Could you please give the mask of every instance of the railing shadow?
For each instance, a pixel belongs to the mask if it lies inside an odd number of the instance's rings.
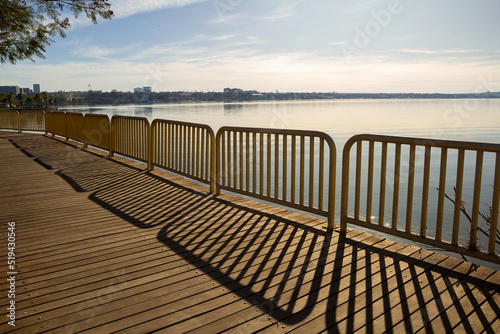
[[[410,332],[424,328],[437,319],[446,331],[452,331],[460,319],[451,318],[446,310],[452,308],[462,319],[475,312],[484,329],[491,325],[490,317],[479,307],[486,302],[494,314],[500,314],[498,298],[489,298],[500,291],[500,284],[485,281],[486,277],[462,271],[463,265],[448,266],[440,255],[425,251],[427,255],[419,255],[418,247],[411,247],[411,251],[387,250],[379,238],[375,241],[354,239],[288,218],[287,214],[278,211],[274,213],[251,207],[246,200],[228,200],[182,186],[155,174],[81,151],[69,158],[53,150],[45,151],[44,145],[32,145],[19,139],[15,145],[53,169],[60,168],[56,173],[77,191],[90,193],[89,199],[144,231],[155,234],[157,240],[174,251],[191,265],[282,324],[301,327],[304,320],[318,322],[331,333],[350,332],[363,328],[368,332],[378,332],[377,323],[382,323],[384,332],[398,327],[403,331]],[[476,327],[465,322],[464,329],[473,331]]]
[[[337,254],[331,278],[327,283],[330,287],[324,320],[329,333],[351,333],[361,331],[369,333],[388,332],[402,332],[411,333],[419,331],[451,333],[460,325],[468,333],[478,332],[495,333],[495,329],[491,327],[500,312],[500,302],[498,295],[500,288],[500,276],[498,272],[488,277],[493,272],[484,268],[477,268],[472,264],[410,246],[398,251],[382,250],[379,244],[367,246],[364,241],[358,242],[346,239],[338,243]],[[478,322],[472,323],[467,319],[473,313]],[[350,278],[346,280],[341,274],[346,272],[350,272]],[[488,307],[484,307],[482,303],[487,303]],[[360,257],[363,261],[355,261]],[[408,247],[415,248],[408,251]]]
[[[285,322],[298,323],[308,316],[310,309],[317,301],[319,288],[324,274],[324,266],[332,239],[332,233],[301,224],[274,214],[268,214],[179,186],[160,178],[144,174],[136,176],[136,181],[126,183],[117,182],[112,185],[108,183],[104,189],[93,192],[89,198],[103,207],[140,228],[148,229],[160,227],[156,238],[204,273],[228,288],[232,292],[268,314]],[[294,297],[285,306],[278,303],[283,294],[300,290],[304,276],[290,277],[305,272],[311,272],[314,279],[309,291],[301,292],[308,297],[306,303],[297,312]],[[308,260],[319,258],[313,268]],[[70,173],[64,172],[65,178],[75,179]]]
[[[84,151],[77,151],[82,157],[71,156],[69,160],[64,151],[57,153],[51,149],[50,158],[44,156],[34,147],[26,149],[47,165],[57,169],[56,174],[70,184],[78,192],[89,192],[88,198],[119,217],[142,229],[159,228],[157,239],[215,280],[226,286],[233,292],[274,317],[297,323],[308,316],[308,311],[295,310],[294,300],[282,307],[277,303],[284,291],[300,290],[302,279],[289,280],[293,272],[313,272],[314,283],[306,294],[307,300],[304,309],[315,304],[324,268],[321,260],[312,268],[308,260],[316,258],[319,246],[319,258],[326,260],[332,237],[330,232],[295,222],[275,214],[266,213],[233,203],[177,184],[158,176],[103,157],[86,155]],[[253,290],[256,284],[262,287],[258,291]],[[274,289],[274,293],[269,298],[268,293]]]

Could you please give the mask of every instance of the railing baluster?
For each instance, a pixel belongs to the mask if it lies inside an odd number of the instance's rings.
[[[387,160],[387,146],[388,148],[387,142],[383,142],[382,145],[381,167],[380,180],[380,188],[379,186],[380,191],[379,200],[379,218],[378,223],[380,226],[384,226],[385,204],[386,182]]]
[[[312,208],[314,204],[314,154],[315,156],[314,147],[314,142],[315,140],[313,136],[309,136],[310,146],[309,151],[309,193],[308,206]]]
[[[360,215],[360,194],[361,180],[362,152],[362,141],[358,141],[357,143],[356,160],[356,171],[355,192],[355,208],[354,215],[355,219],[359,219]]]
[[[244,189],[243,180],[243,167],[244,163],[243,158],[243,132],[240,132],[239,135],[239,189]]]
[[[253,168],[252,172],[253,176],[253,193],[257,193],[257,134],[256,132],[252,132],[253,148],[252,152],[253,162]]]
[[[409,233],[411,230],[412,222],[413,200],[414,183],[415,165],[415,144],[410,145],[410,150],[408,178],[407,206],[405,231]]]
[[[291,142],[291,150],[292,148],[291,155],[291,160],[292,158],[291,165],[291,202],[293,203],[297,202],[295,201],[296,183],[296,135],[292,135]]]
[[[318,206],[319,210],[323,210],[324,192],[324,153],[325,155],[324,148],[324,144],[325,140],[322,138],[320,138],[320,142],[319,161],[319,170],[318,191]]]
[[[448,152],[447,148],[441,148],[440,175],[439,186],[438,203],[436,223],[436,232],[435,239],[440,242],[442,238],[442,229],[444,214],[444,205],[446,181],[447,161],[447,152]]]
[[[202,144],[204,139],[203,132],[201,128],[195,128],[196,132],[196,152],[194,157],[195,163],[195,168],[194,175],[198,177],[203,177],[202,173],[203,165],[203,148]]]
[[[220,155],[218,153],[217,157],[222,156],[218,159],[220,159],[220,163],[222,170],[222,185],[227,185],[226,180],[226,135],[227,131],[222,131],[220,135],[221,137],[221,144],[220,146],[222,151]]]
[[[284,134],[283,137],[283,155],[282,153],[283,159],[283,178],[282,193],[282,197],[286,202],[287,198],[288,170],[288,161],[287,157],[288,153],[288,135]]]
[[[192,175],[193,173],[194,175],[195,161],[194,155],[195,149],[194,144],[195,146],[195,129],[191,127],[188,127],[190,134],[190,139],[188,142],[189,162],[188,173]]]
[[[399,204],[399,196],[400,176],[401,154],[401,144],[397,143],[395,147],[395,155],[394,174],[393,197],[392,219],[391,226],[393,229],[397,229],[397,224]]]
[[[266,178],[267,184],[267,196],[270,197],[272,196],[271,187],[271,159],[272,155],[271,154],[271,142],[272,140],[271,133],[268,133],[267,136],[267,180]]]
[[[427,224],[428,200],[429,189],[430,169],[431,147],[428,145],[425,146],[424,170],[424,175],[422,191],[422,200],[421,217],[420,232],[420,236],[424,237],[426,236]]]
[[[305,179],[304,181],[305,168],[304,163],[305,165],[305,154],[304,150],[305,144],[305,136],[301,134],[300,139],[300,202],[299,202],[301,206],[304,205],[304,187]]]
[[[479,212],[480,201],[481,189],[482,176],[483,164],[483,151],[477,151],[476,156],[475,176],[474,185],[474,190],[472,210],[470,235],[469,244],[468,248],[472,250],[477,250],[477,235]]]
[[[459,232],[461,209],[462,202],[461,204],[463,182],[464,164],[464,157],[465,153],[463,149],[459,149],[459,152],[457,164],[456,188],[455,199],[454,214],[453,218],[452,241],[451,240],[452,245],[458,245]]]
[[[237,132],[233,131],[232,134],[233,143],[232,148],[233,157],[232,155],[233,162],[232,160],[233,166],[233,185],[236,189],[238,186],[238,182],[237,184],[238,178],[238,159]]]
[[[189,139],[189,128],[185,126],[183,126],[183,135],[182,139],[183,147],[183,161],[182,170],[188,170],[189,163],[189,159],[188,144],[187,146]]]
[[[275,153],[274,161],[275,167],[275,173],[274,177],[275,181],[274,188],[274,195],[275,199],[279,199],[279,146],[280,142],[279,135],[280,134],[276,133],[274,135],[275,145],[275,149],[274,147]]]
[[[492,202],[491,207],[490,231],[488,247],[488,252],[491,254],[496,254],[495,249],[498,237],[498,216],[499,212],[500,192],[500,152],[496,152],[495,172],[493,190]]]
[[[366,212],[366,220],[367,222],[371,222],[372,203],[373,191],[373,180],[374,158],[374,142],[370,140],[369,145],[368,170],[367,183],[367,189]]]
[[[250,186],[250,133],[248,132],[246,132],[246,137],[245,141],[246,143],[245,147],[246,165],[246,184],[245,189],[248,191],[250,191],[251,187]]]
[[[259,148],[260,154],[260,160],[259,158],[260,166],[260,187],[259,191],[260,195],[264,195],[264,136],[263,132],[259,132],[260,141],[259,142],[260,150]]]

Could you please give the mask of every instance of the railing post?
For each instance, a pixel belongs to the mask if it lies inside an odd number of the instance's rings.
[[[18,116],[18,133],[22,133],[21,118],[21,112],[16,110],[16,112]]]
[[[217,132],[216,136],[215,145],[215,160],[214,185],[215,189],[214,190],[215,195],[220,195],[220,180],[221,158],[221,137],[224,130],[220,128]]]
[[[152,161],[153,152],[152,125],[151,125],[148,120],[147,125],[147,142],[148,147],[147,162],[148,170],[153,170],[154,168]]]
[[[347,221],[344,219],[347,217],[348,209],[349,179],[350,157],[350,150],[352,146],[356,139],[353,137],[347,141],[343,148],[342,163],[342,169],[341,173],[342,177],[341,182],[341,199],[340,228],[340,232],[344,233],[347,232]]]
[[[488,246],[488,253],[492,254],[496,254],[497,231],[498,227],[499,204],[500,200],[500,152],[496,153],[495,171],[491,209],[490,232]]]
[[[64,135],[66,139],[66,141],[69,141],[68,130],[67,112],[64,112],[64,133],[65,131]]]
[[[329,157],[330,155],[329,168],[330,171],[329,176],[328,207],[328,218],[327,229],[334,229],[335,225],[335,219],[334,221],[335,213],[336,186],[336,168],[337,158],[336,147],[334,142],[329,136],[327,142],[329,146]]]
[[[116,126],[116,117],[114,116],[112,116],[110,121],[109,142],[109,157],[113,157],[114,155],[114,143],[116,132],[115,130]]]
[[[209,137],[211,142],[210,145],[210,193],[214,194],[218,194],[218,190],[216,176],[216,160],[217,150],[218,146],[217,146],[214,133],[212,129],[210,128],[208,132],[209,132]]]
[[[83,125],[84,123],[83,130],[83,142],[84,148],[88,148],[87,133],[88,133],[87,126],[87,118],[85,114],[83,116]]]

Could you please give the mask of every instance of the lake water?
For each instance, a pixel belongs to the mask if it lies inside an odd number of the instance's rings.
[[[352,135],[364,133],[479,142],[500,143],[500,99],[458,99],[410,100],[331,100],[228,103],[202,103],[102,106],[92,107],[80,106],[60,108],[66,111],[115,115],[144,116],[150,119],[164,119],[207,124],[215,131],[224,126],[312,130],[326,132],[335,142],[338,153],[336,211],[338,218],[340,209],[340,166],[343,146]],[[482,210],[487,211],[491,199],[493,177],[494,159],[493,155],[485,155],[485,173],[483,177]],[[471,212],[475,156],[466,155],[463,198],[466,203],[467,209]],[[430,203],[428,216],[430,236],[435,225],[432,220],[436,214],[435,204],[438,192],[436,188],[439,178],[439,166],[433,163],[431,167]],[[451,166],[447,176],[446,192],[452,197],[456,171],[456,154],[451,150],[448,159]],[[445,207],[445,215],[443,239],[450,239],[453,214],[453,205],[449,202]],[[416,181],[413,220],[420,221],[421,186]],[[403,185],[401,192],[399,218],[405,219],[406,189]],[[468,227],[461,227],[460,242],[466,242],[468,234]],[[417,164],[423,164],[423,151],[417,151]],[[378,190],[375,186],[373,207],[378,207]],[[391,208],[387,207],[383,221],[390,221]],[[408,178],[404,174],[405,153],[403,151],[401,179]],[[387,191],[387,203],[393,203],[389,195],[392,190],[389,184]],[[374,209],[372,220],[377,221],[377,213]],[[361,202],[361,212],[366,211],[366,205]],[[417,173],[414,180],[421,179],[422,175]],[[481,249],[485,249],[483,236]],[[349,208],[352,212],[352,199]],[[375,163],[375,176],[377,169],[377,163]],[[415,228],[418,233],[418,223]]]
[[[151,120],[158,118],[208,124],[216,131],[220,126],[245,126],[249,127],[316,130],[329,134],[340,147],[352,135],[362,133],[411,136],[437,139],[466,140],[500,143],[500,99],[464,99],[412,100],[329,100],[269,102],[165,104],[86,107],[82,106],[60,108],[63,110],[83,112],[102,113],[112,115],[144,116]]]

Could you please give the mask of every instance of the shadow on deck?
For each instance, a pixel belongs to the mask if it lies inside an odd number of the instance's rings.
[[[32,135],[12,136],[3,135],[19,150],[48,170],[52,171],[93,202],[134,226],[143,240],[139,243],[134,241],[135,252],[144,252],[144,267],[127,264],[109,266],[108,275],[114,286],[100,296],[101,302],[88,302],[79,308],[85,315],[66,319],[72,331],[89,330],[97,332],[121,331],[144,332],[163,330],[170,332],[210,332],[229,331],[245,333],[257,331],[280,332],[370,332],[448,332],[460,330],[467,332],[498,332],[500,324],[499,272],[483,267],[477,268],[463,261],[354,230],[344,235],[324,229],[325,223],[307,216],[226,194],[213,197],[205,187],[159,170],[147,172],[138,164],[119,157],[108,160],[96,150],[85,151],[55,139]],[[90,287],[101,278],[90,275],[79,283]],[[162,251],[153,256],[149,244]],[[119,256],[109,250],[110,259]]]

